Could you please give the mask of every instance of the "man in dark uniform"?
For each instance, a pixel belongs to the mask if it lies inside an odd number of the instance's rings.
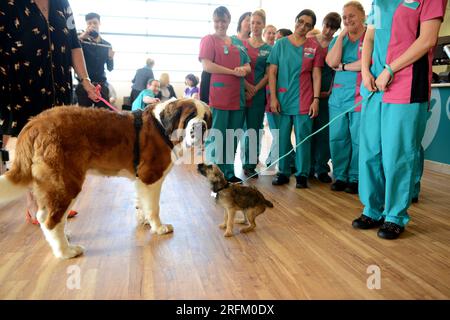
[[[87,27],[85,31],[78,36],[81,43],[89,77],[94,85],[101,84],[101,96],[109,102],[109,91],[104,67],[106,63],[107,71],[112,71],[114,66],[113,60],[114,52],[110,43],[106,41],[101,37],[99,32],[100,24],[100,16],[96,13],[88,13],[85,18],[87,25]],[[102,101],[95,102],[90,99],[82,86],[79,83],[76,89],[76,93],[79,105],[88,107],[93,106],[108,108]]]

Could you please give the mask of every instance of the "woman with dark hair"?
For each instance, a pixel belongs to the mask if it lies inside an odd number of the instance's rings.
[[[187,87],[186,88],[184,92],[184,97],[189,98],[199,99],[199,95],[198,82],[199,82],[197,77],[193,74],[188,74],[185,78],[185,83]]]
[[[277,41],[271,52],[268,61],[270,63],[269,72],[270,101],[271,111],[280,114],[280,155],[283,156],[291,150],[291,137],[292,127],[294,127],[296,144],[312,133],[312,119],[318,115],[319,109],[319,101],[321,82],[321,71],[324,61],[322,48],[315,38],[306,38],[307,33],[315,27],[316,17],[312,10],[306,9],[298,14],[295,20],[295,30],[293,34]],[[296,148],[296,188],[307,188],[307,178],[309,174],[310,164],[311,146],[309,140]],[[291,171],[288,157],[284,157],[279,163],[279,172],[272,182],[273,185],[282,185],[288,183]]]
[[[317,174],[317,179],[324,183],[329,183],[332,181],[328,173],[330,170],[328,163],[330,158],[329,135],[329,129],[327,127],[311,138],[311,143],[312,147],[311,154],[311,163],[310,178]],[[313,120],[313,132],[317,131],[329,122],[329,113],[328,100],[331,93],[331,87],[334,71],[325,63],[322,72],[322,80],[319,107],[319,116]],[[325,55],[336,31],[341,27],[341,18],[339,14],[335,12],[331,12],[326,15],[322,24],[323,27],[321,32],[317,35],[313,35],[318,41],[323,49]]]
[[[290,29],[282,28],[278,30],[277,29],[275,36],[275,40],[278,40],[285,37],[292,35],[292,31]]]
[[[360,92],[361,76],[361,56],[362,46],[365,34],[365,12],[363,6],[357,1],[350,1],[344,5],[342,18],[344,23],[344,28],[340,34],[331,41],[326,59],[327,64],[336,71],[332,91],[329,100],[329,117],[334,118],[361,100]],[[343,191],[353,194],[358,194],[358,166],[359,144],[360,114],[361,106],[358,106],[355,110],[344,115],[331,124],[329,128],[331,156],[335,181],[331,186],[332,191]]]
[[[203,66],[203,70],[211,74],[209,101],[212,110],[212,127],[208,138],[205,144],[207,161],[217,164],[224,174],[226,179],[231,182],[240,182],[241,180],[234,175],[234,162],[237,140],[233,132],[242,128],[244,121],[245,103],[245,93],[244,78],[251,70],[249,64],[250,60],[240,41],[226,35],[231,20],[231,16],[227,8],[221,6],[214,10],[213,18],[215,33],[201,38],[199,58]],[[230,140],[229,131],[233,133]],[[233,143],[232,147],[227,145]]]
[[[270,105],[270,89],[267,83],[266,90],[266,108],[265,106],[266,116],[267,120],[272,137],[271,145],[268,156],[265,162],[267,167],[271,166],[273,162],[279,158],[279,132],[280,114],[271,112]],[[295,152],[291,152],[288,156],[291,169],[291,172],[296,173],[295,164]],[[276,38],[276,42],[284,36],[279,36],[285,34],[287,36],[293,33],[287,29],[281,29],[275,33],[280,37]],[[290,148],[292,150],[292,144]]]
[[[251,30],[250,29],[250,18],[252,13],[250,12],[245,12],[245,13],[241,15],[238,21],[237,28],[237,38],[241,40],[248,40],[250,37]]]

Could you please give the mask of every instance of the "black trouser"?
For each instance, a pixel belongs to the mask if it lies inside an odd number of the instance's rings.
[[[209,104],[209,100],[210,84],[211,74],[207,72],[203,71],[202,71],[201,75],[200,90],[200,100],[207,104]]]
[[[78,101],[79,106],[88,107],[94,106],[97,107],[101,107],[109,109],[109,108],[105,103],[101,101],[95,102],[89,98],[87,93],[81,84],[78,84],[76,88],[76,93]],[[95,87],[98,84],[102,85],[101,86],[101,91],[100,91],[102,98],[109,102],[109,91],[108,86],[106,82],[94,82],[92,83]]]
[[[130,98],[129,103],[131,106],[132,104],[137,97],[140,93],[141,91],[134,89],[133,88],[130,94]]]

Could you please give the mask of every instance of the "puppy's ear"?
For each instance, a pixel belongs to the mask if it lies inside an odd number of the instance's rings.
[[[206,175],[206,171],[205,169],[206,165],[202,163],[197,165],[197,170],[200,174],[205,175]]]
[[[212,190],[215,194],[216,193],[224,187],[222,183],[221,182],[221,181],[216,180],[218,181],[215,181],[211,182],[212,186]]]

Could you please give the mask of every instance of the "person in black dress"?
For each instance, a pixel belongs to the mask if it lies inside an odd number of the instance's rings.
[[[72,99],[72,67],[74,68],[84,87],[92,99],[98,100],[98,96],[88,77],[82,51],[77,37],[73,13],[67,0],[39,0],[5,1],[1,0],[0,5],[0,124],[3,135],[3,142],[5,146],[9,137],[17,137],[29,119],[47,109],[61,105],[70,104]],[[35,204],[29,196],[29,208],[32,213],[36,211]],[[11,145],[15,144],[10,140]]]

